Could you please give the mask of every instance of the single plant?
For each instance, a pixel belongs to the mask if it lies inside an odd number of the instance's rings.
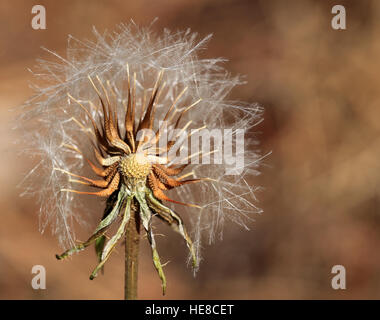
[[[97,41],[80,41],[70,36],[66,59],[53,53],[61,61],[57,62],[40,60],[38,78],[53,82],[43,87],[36,87],[37,94],[25,104],[21,118],[30,146],[26,152],[39,155],[40,160],[27,176],[26,194],[39,195],[42,231],[49,222],[66,251],[56,258],[63,259],[94,244],[99,261],[89,279],[95,278],[123,236],[126,244],[125,297],[134,300],[137,296],[138,251],[141,225],[145,231],[152,250],[153,263],[162,282],[163,294],[166,288],[166,281],[153,230],[154,216],[165,222],[181,235],[189,251],[189,257],[195,272],[199,266],[202,231],[207,231],[209,243],[221,232],[224,219],[230,219],[245,227],[250,214],[261,211],[254,205],[256,188],[252,186],[251,177],[258,174],[257,168],[260,158],[255,148],[257,140],[237,134],[243,129],[247,132],[260,121],[262,111],[260,106],[226,101],[225,97],[234,86],[241,83],[238,77],[231,78],[220,65],[222,59],[199,59],[196,54],[210,36],[196,43],[197,36],[189,31],[172,33],[167,30],[160,36],[153,34],[150,28],[140,28],[132,24],[120,26],[118,33],[101,35],[94,31]],[[92,220],[83,215],[92,209],[84,195],[93,195],[106,200],[103,216],[87,241],[76,243],[72,227],[75,221],[81,224]],[[224,130],[223,142],[218,144],[214,133],[202,140],[202,150],[197,152],[188,143],[204,138],[205,129]],[[193,226],[192,240],[178,211],[185,211],[185,207],[189,212],[188,219]],[[110,227],[118,223],[117,232],[106,240]],[[73,185],[101,189],[97,191],[79,189]],[[235,157],[231,153],[233,143],[244,147],[236,146]],[[209,160],[212,153],[214,158],[214,164]],[[176,209],[166,206],[169,201]],[[209,142],[214,137],[214,148]],[[173,196],[165,194],[171,189]],[[93,174],[100,178],[90,178]],[[191,171],[184,173],[191,166]],[[184,123],[186,117],[191,119]]]

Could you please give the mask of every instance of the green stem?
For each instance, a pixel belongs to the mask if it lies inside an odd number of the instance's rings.
[[[138,269],[138,256],[139,252],[140,232],[140,217],[138,213],[135,209],[136,208],[135,204],[132,204],[131,209],[130,219],[126,230],[125,241],[125,300],[137,300],[137,291]]]

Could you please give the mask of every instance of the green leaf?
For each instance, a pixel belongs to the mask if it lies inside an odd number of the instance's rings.
[[[96,239],[95,244],[95,248],[96,254],[98,258],[99,263],[100,262],[106,239],[106,238],[103,234],[102,236]]]

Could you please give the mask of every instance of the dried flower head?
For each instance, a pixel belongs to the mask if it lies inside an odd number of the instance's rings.
[[[51,52],[59,61],[40,60],[38,78],[50,82],[42,87],[35,87],[37,94],[25,104],[21,120],[29,146],[27,153],[39,155],[39,162],[27,176],[25,194],[39,195],[41,231],[50,223],[66,251],[56,257],[62,259],[94,243],[98,252],[99,262],[91,276],[95,277],[124,233],[132,214],[137,213],[152,248],[153,261],[165,288],[165,278],[157,251],[152,226],[154,215],[167,223],[182,236],[189,250],[194,269],[199,266],[202,230],[208,237],[208,241],[212,242],[227,218],[245,227],[252,213],[261,212],[254,204],[256,189],[250,179],[258,173],[257,168],[260,158],[255,149],[257,141],[249,136],[250,129],[261,120],[261,108],[257,105],[225,101],[225,97],[234,86],[241,83],[238,77],[231,77],[221,66],[222,59],[198,59],[197,54],[211,36],[197,42],[197,35],[189,31],[172,33],[166,30],[160,35],[155,34],[148,28],[141,28],[131,23],[119,26],[118,32],[101,35],[95,30],[96,41],[80,41],[70,36],[66,58]],[[87,204],[94,198],[106,198],[106,203],[103,217],[87,241],[76,244],[73,228],[74,222],[85,224],[92,221],[86,213],[91,209]],[[116,232],[106,243],[105,234],[111,226],[121,220]],[[185,215],[193,227],[190,238],[182,219]],[[194,146],[200,147],[199,140],[206,131],[212,134],[202,141],[201,151],[194,150]],[[213,130],[220,130],[223,141],[219,143]],[[211,147],[211,137],[215,143]],[[209,159],[212,154],[214,163]]]

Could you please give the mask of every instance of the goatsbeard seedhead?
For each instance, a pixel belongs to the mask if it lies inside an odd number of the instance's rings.
[[[24,104],[20,121],[28,145],[27,152],[38,156],[38,162],[24,180],[25,194],[37,196],[40,204],[40,227],[42,232],[49,223],[61,245],[69,250],[57,257],[63,258],[82,249],[102,236],[119,214],[124,224],[128,221],[128,209],[136,204],[143,216],[142,220],[153,250],[155,249],[151,218],[156,215],[180,233],[186,242],[195,271],[199,265],[202,233],[210,243],[219,235],[226,220],[233,221],[246,228],[252,214],[262,212],[256,205],[254,179],[261,158],[257,149],[258,143],[251,129],[261,121],[262,108],[256,104],[248,104],[226,100],[226,96],[234,86],[242,83],[238,77],[232,77],[221,67],[222,59],[199,59],[198,54],[210,37],[197,41],[197,35],[188,31],[173,33],[165,29],[162,34],[154,34],[150,28],[141,28],[132,23],[120,25],[117,32],[100,34],[94,29],[95,41],[81,41],[70,36],[66,58],[53,53],[54,61],[40,60],[36,77],[49,83],[42,87],[35,86],[36,95]],[[107,205],[117,209],[109,214],[107,222],[103,219],[87,242],[75,245],[74,224],[94,225],[91,202],[100,197],[107,199]],[[190,138],[205,132],[222,131],[223,143],[206,152],[191,152]],[[101,250],[100,263],[91,276],[95,275],[121,236],[117,233]],[[173,161],[176,155],[187,151],[186,163]],[[202,161],[212,154],[221,158],[220,162]],[[158,142],[164,136],[169,136],[169,142],[162,149]],[[152,136],[138,136],[143,128],[152,131]],[[182,217],[193,227],[188,235]],[[182,144],[176,145],[177,137],[186,137]],[[162,271],[159,259],[156,268]],[[168,129],[161,124],[168,123]],[[174,149],[178,150],[173,153],[167,152]]]

